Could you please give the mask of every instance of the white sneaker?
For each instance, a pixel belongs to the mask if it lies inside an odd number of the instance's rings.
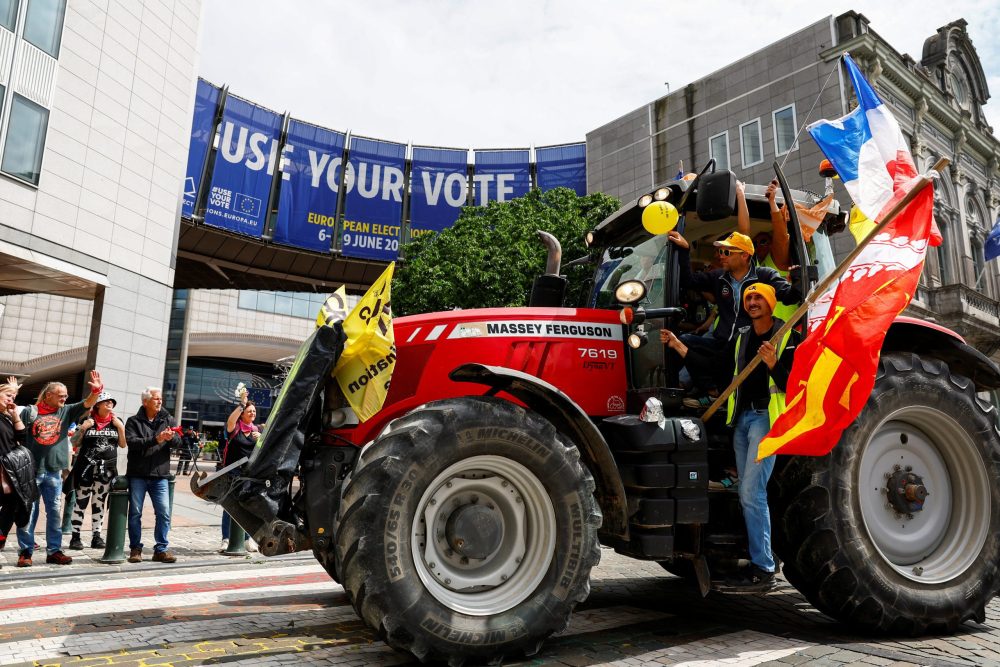
[[[229,540],[227,539],[222,539],[221,542],[220,548],[220,552],[225,552],[228,548],[229,544]]]
[[[258,552],[258,547],[255,541],[251,537],[246,539],[245,547],[247,552]]]

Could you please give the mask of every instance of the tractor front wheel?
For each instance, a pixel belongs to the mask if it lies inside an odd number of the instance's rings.
[[[392,646],[412,652],[421,659],[446,659],[455,664],[467,658],[497,658],[510,654],[535,652],[544,638],[565,627],[573,607],[589,595],[589,572],[601,557],[596,534],[602,519],[593,495],[594,479],[579,460],[579,452],[543,418],[498,398],[474,397],[429,403],[398,419],[364,449],[350,479],[345,482],[337,533],[338,572],[358,614]]]

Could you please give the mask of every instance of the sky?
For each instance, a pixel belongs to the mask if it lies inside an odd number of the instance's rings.
[[[899,51],[920,59],[924,40],[945,24],[964,17],[995,100],[985,108],[990,123],[1000,137],[1000,4],[994,0],[825,2],[617,0],[354,0],[204,0],[199,74],[215,84],[228,84],[231,93],[308,122],[375,138],[426,145],[481,148],[522,147],[582,141],[586,133],[831,14],[836,15],[852,9],[869,17],[873,29]]]

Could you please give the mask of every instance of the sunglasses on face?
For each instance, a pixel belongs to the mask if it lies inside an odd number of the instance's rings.
[[[769,245],[770,243],[770,239],[765,237],[758,239],[755,242],[756,245]]]
[[[724,248],[720,248],[716,250],[716,254],[727,257],[732,255],[736,255],[743,254],[743,251],[735,249]]]

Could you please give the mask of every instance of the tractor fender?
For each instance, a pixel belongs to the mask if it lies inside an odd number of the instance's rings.
[[[453,381],[475,383],[491,387],[490,396],[504,391],[552,423],[556,429],[571,439],[580,451],[582,459],[595,478],[597,498],[604,516],[602,531],[626,540],[629,538],[628,519],[625,491],[617,466],[607,442],[585,412],[570,398],[553,385],[537,377],[513,369],[468,362],[452,370],[448,377]]]
[[[1000,388],[1000,367],[988,357],[975,348],[967,344],[957,333],[939,325],[908,317],[899,317],[890,327],[882,347],[882,353],[897,352],[910,352],[925,357],[937,359],[947,364],[952,373],[959,374],[970,379],[975,385],[977,391],[986,391]]]

